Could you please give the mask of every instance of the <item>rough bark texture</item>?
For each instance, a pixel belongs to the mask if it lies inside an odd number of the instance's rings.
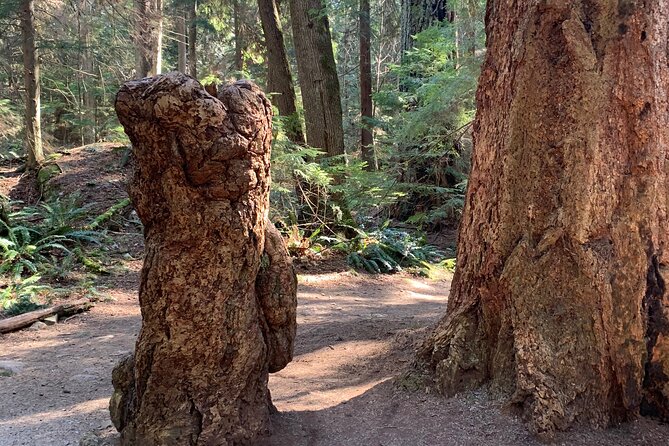
[[[293,38],[296,53],[300,86],[305,117],[307,143],[311,146],[324,150],[328,156],[340,155],[344,153],[343,125],[339,83],[332,46],[331,37],[327,15],[321,0],[290,0],[289,4],[292,22]]]
[[[268,70],[267,90],[271,95],[272,103],[276,105],[281,116],[285,118],[284,126],[287,138],[296,144],[304,145],[305,141],[301,122],[297,112],[296,99],[292,76],[286,52],[278,8],[275,0],[258,0],[259,13],[264,35],[267,52]]]
[[[269,431],[272,406],[267,384],[269,372],[282,369],[291,359],[295,332],[296,282],[290,258],[279,236],[267,221],[271,132],[271,110],[268,102],[256,85],[242,80],[210,96],[196,80],[179,73],[125,83],[117,96],[116,107],[119,118],[131,140],[137,165],[129,192],[145,228],[146,249],[140,289],[142,324],[134,356],[121,361],[113,376],[115,390],[109,408],[124,445],[226,445],[247,444]]]
[[[373,133],[369,121],[373,116],[372,87],[371,64],[371,36],[370,13],[370,4],[369,0],[360,0],[359,21],[360,75],[360,93],[361,115],[361,151],[362,159],[367,162],[367,170],[373,171],[378,169],[377,159],[375,154],[374,147]]]
[[[25,115],[25,126],[26,130],[25,141],[25,146],[27,157],[26,167],[31,170],[39,167],[44,160],[41,131],[40,92],[40,85],[39,64],[35,39],[34,14],[34,0],[22,0],[20,12],[21,18],[22,44],[24,71],[25,99],[26,104]]]
[[[418,353],[418,364],[431,373],[440,392],[451,394],[488,383],[493,391],[509,395],[511,403],[522,410],[535,433],[548,436],[575,423],[601,427],[646,413],[669,419],[669,328],[665,295],[667,225],[668,64],[666,47],[669,1],[538,1],[487,3],[488,50],[480,79],[472,172],[459,236],[458,263],[446,315]]]
[[[161,73],[162,59],[163,15],[163,0],[134,0],[135,10],[135,28],[136,74],[139,79],[148,76],[153,76]]]

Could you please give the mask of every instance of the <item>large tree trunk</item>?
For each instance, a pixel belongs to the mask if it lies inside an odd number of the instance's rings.
[[[665,298],[667,223],[668,64],[666,49],[669,2],[536,1],[487,3],[488,51],[480,79],[472,170],[459,237],[458,262],[446,315],[418,353],[419,364],[433,375],[437,388],[446,395],[488,383],[493,391],[509,395],[511,403],[521,409],[535,433],[548,436],[575,423],[601,427],[646,413],[669,418],[669,327]]]
[[[148,76],[153,76],[161,73],[162,61],[163,14],[163,0],[134,0],[135,8],[135,28],[136,74],[139,79]]]
[[[293,37],[296,53],[300,86],[305,117],[307,143],[311,146],[324,150],[328,156],[340,155],[344,153],[343,125],[339,83],[333,52],[328,19],[321,0],[290,0],[289,4],[292,22]]]
[[[367,163],[366,170],[373,171],[378,169],[378,164],[374,149],[373,133],[370,121],[373,117],[372,88],[371,61],[371,36],[370,13],[370,0],[360,0],[359,21],[359,44],[360,56],[359,60],[360,76],[360,97],[361,119],[361,158]]]
[[[265,44],[267,49],[268,71],[267,89],[269,93],[273,93],[271,100],[277,107],[281,116],[285,119],[284,124],[284,129],[289,140],[296,144],[303,145],[305,141],[301,122],[297,112],[296,99],[292,76],[285,48],[279,13],[275,0],[258,0],[259,13],[265,39]]]
[[[116,108],[119,118],[131,140],[137,165],[129,191],[145,229],[146,251],[140,290],[142,326],[134,355],[123,360],[113,373],[115,392],[110,403],[112,419],[122,435],[123,445],[231,445],[251,443],[257,436],[268,433],[271,401],[267,387],[268,373],[282,369],[291,359],[295,331],[296,281],[289,256],[277,231],[267,221],[271,135],[271,111],[268,101],[254,84],[239,81],[211,97],[195,79],[176,73],[126,83],[117,95]]]
[[[24,69],[25,99],[26,104],[25,111],[25,147],[27,156],[26,169],[36,169],[44,160],[41,131],[40,88],[39,64],[35,40],[34,11],[34,0],[22,0],[20,12],[21,17],[22,45]]]

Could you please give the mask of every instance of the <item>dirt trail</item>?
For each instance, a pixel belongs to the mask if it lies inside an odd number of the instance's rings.
[[[449,399],[425,393],[400,390],[391,382],[409,363],[416,342],[443,311],[450,283],[445,281],[433,282],[404,275],[377,277],[346,272],[301,275],[299,294],[299,328],[295,359],[286,369],[271,377],[270,386],[276,406],[281,411],[274,419],[275,434],[260,444],[268,446],[331,445],[536,445],[516,418],[504,414],[480,392]],[[100,429],[113,438],[107,411],[111,369],[118,358],[132,348],[140,323],[136,292],[140,261],[127,262],[125,273],[109,280],[116,285],[105,293],[114,301],[99,303],[92,311],[41,331],[24,331],[0,337],[0,366],[14,371],[11,376],[0,376],[0,446],[46,446],[77,445],[84,433]],[[643,420],[604,432],[573,432],[562,436],[557,444],[608,445],[669,445],[669,427]]]

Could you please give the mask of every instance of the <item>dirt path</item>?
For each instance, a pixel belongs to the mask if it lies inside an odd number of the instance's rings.
[[[536,445],[517,419],[504,414],[481,393],[472,393],[448,400],[431,394],[400,390],[391,381],[408,365],[415,344],[444,309],[449,286],[447,281],[434,282],[403,275],[379,277],[343,272],[301,275],[299,294],[299,328],[295,359],[286,369],[271,377],[270,386],[276,406],[282,412],[275,417],[275,434],[261,444],[268,446],[355,445]],[[41,331],[24,331],[0,337],[0,365],[7,373],[0,373],[0,446],[48,446],[77,445],[84,433],[99,429],[113,437],[107,411],[111,369],[118,358],[132,349],[140,322],[136,291],[140,261],[127,262],[125,273],[110,280],[114,287],[105,292],[113,301],[99,303],[92,311]],[[560,437],[558,445],[669,445],[669,428],[646,419],[604,432],[573,432]]]

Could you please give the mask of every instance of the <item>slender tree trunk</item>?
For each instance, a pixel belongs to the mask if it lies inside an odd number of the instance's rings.
[[[177,72],[186,73],[187,67],[187,44],[186,25],[185,12],[181,7],[177,7],[175,11],[175,18],[174,16],[177,39]]]
[[[243,58],[243,39],[240,13],[240,7],[239,0],[233,0],[233,15],[234,29],[235,51],[234,66],[235,70],[239,72],[243,71],[244,67]]]
[[[197,79],[197,55],[196,51],[197,31],[197,0],[190,0],[188,16],[189,20],[188,33],[188,68],[190,76]]]
[[[20,13],[21,14],[22,45],[24,69],[24,81],[26,93],[25,122],[26,135],[25,140],[27,158],[26,169],[37,169],[44,160],[41,131],[40,90],[40,79],[38,55],[35,40],[34,11],[34,0],[22,0]]]
[[[547,437],[574,424],[603,426],[635,418],[641,413],[669,419],[669,308],[666,301],[668,212],[669,80],[667,53],[669,2],[551,1],[536,0],[523,2],[487,2],[488,49],[480,80],[472,171],[459,235],[458,262],[446,315],[420,350],[417,362],[433,377],[436,388],[447,395],[487,383],[494,392],[509,396],[509,402],[523,412],[533,432]]]
[[[114,394],[110,403],[111,418],[121,434],[121,445],[227,445],[252,444],[256,438],[269,432],[269,416],[272,405],[267,385],[268,373],[280,370],[291,360],[295,333],[296,281],[290,258],[277,231],[267,221],[271,136],[271,107],[261,91],[251,82],[236,82],[210,97],[196,80],[179,73],[127,82],[118,93],[115,106],[120,120],[132,142],[137,165],[129,192],[145,230],[146,251],[140,289],[142,324],[134,355],[124,359],[113,371]]]
[[[289,0],[292,21],[293,37],[297,59],[299,81],[304,109],[307,141],[310,146],[322,149],[330,156],[344,154],[343,126],[339,84],[332,46],[328,19],[321,0]]]
[[[373,132],[370,121],[373,117],[372,86],[371,59],[371,37],[370,14],[370,0],[360,0],[359,28],[360,70],[360,93],[361,115],[361,153],[363,161],[367,161],[367,170],[372,171],[379,169],[374,147]]]
[[[92,36],[91,21],[93,14],[93,7],[92,3],[81,2],[78,7],[80,24],[80,41],[83,47],[81,50],[81,68],[80,79],[83,92],[84,125],[82,126],[83,144],[92,143],[97,140],[96,103],[96,98],[94,86],[97,77],[94,73],[95,69],[94,64],[95,60],[92,51]]]
[[[134,0],[135,8],[135,23],[136,69],[137,77],[142,78],[148,76],[153,76],[161,73],[162,61],[163,14],[163,0]]]
[[[278,109],[280,114],[284,119],[284,129],[288,138],[296,144],[303,145],[305,141],[301,122],[297,112],[295,91],[293,85],[293,80],[285,48],[278,8],[275,0],[258,0],[259,12],[264,34],[267,51],[268,71],[267,91],[272,94],[271,99]]]

